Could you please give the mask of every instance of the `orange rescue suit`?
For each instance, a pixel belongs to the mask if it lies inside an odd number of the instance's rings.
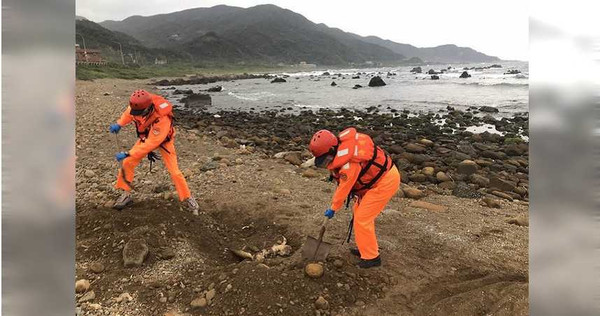
[[[129,192],[132,188],[127,184],[133,181],[134,173],[134,169],[147,154],[154,150],[159,149],[164,164],[171,176],[180,200],[185,200],[191,196],[190,190],[182,173],[178,168],[177,159],[174,143],[175,131],[173,127],[173,121],[172,104],[159,95],[151,94],[152,102],[151,106],[153,110],[146,116],[134,116],[129,113],[131,109],[129,106],[117,122],[120,126],[125,126],[132,122],[135,122],[138,139],[134,146],[129,151],[129,156],[123,160],[122,165],[123,171],[119,171],[117,179],[116,188],[122,189]],[[122,178],[123,172],[127,181]]]
[[[400,175],[391,158],[387,153],[373,143],[372,139],[368,135],[357,132],[355,128],[348,128],[337,135],[340,141],[335,158],[327,167],[338,182],[338,186],[333,196],[331,207],[335,212],[341,209],[345,201],[352,192],[357,198],[353,208],[355,240],[362,259],[372,259],[379,256],[377,240],[375,233],[375,219],[398,190],[400,183]]]

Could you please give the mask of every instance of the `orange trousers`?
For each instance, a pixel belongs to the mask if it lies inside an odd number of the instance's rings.
[[[353,227],[355,234],[355,240],[362,259],[373,259],[380,255],[375,231],[375,219],[385,207],[389,201],[396,193],[400,185],[400,173],[394,165],[378,182],[361,197],[360,196],[354,205],[353,212],[354,216],[353,223]]]
[[[179,169],[177,162],[177,157],[174,144],[174,138],[172,140],[162,145],[164,148],[158,146],[163,163],[169,172],[172,180],[174,184],[180,201],[182,201],[192,196],[184,176]],[[127,157],[122,162],[122,167],[126,178],[129,183],[132,183],[134,176],[134,169],[141,161],[145,157],[137,159],[132,157]],[[122,172],[119,170],[115,187],[130,192],[131,188],[122,177]],[[142,143],[139,139],[133,147],[137,146]]]

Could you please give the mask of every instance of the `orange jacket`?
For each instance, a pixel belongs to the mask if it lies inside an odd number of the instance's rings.
[[[383,174],[392,167],[393,163],[391,158],[380,147],[376,146],[368,135],[357,132],[355,128],[348,128],[340,133],[338,137],[340,141],[335,158],[327,167],[331,172],[333,176],[338,182],[338,186],[333,196],[332,200],[331,209],[336,211],[340,209],[351,192],[361,196],[370,188],[380,180]]]
[[[135,123],[138,136],[140,138],[141,144],[134,146],[129,152],[129,156],[137,158],[142,158],[150,152],[156,149],[164,142],[174,138],[175,131],[172,125],[173,123],[172,104],[159,95],[151,94],[153,111],[148,115],[144,117],[140,116],[134,116],[130,114],[130,107],[128,107],[117,122],[120,126],[125,126],[132,122]]]

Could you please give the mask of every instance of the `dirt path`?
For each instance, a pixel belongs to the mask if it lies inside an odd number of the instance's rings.
[[[528,227],[508,223],[516,217],[527,218],[527,203],[502,201],[500,210],[481,206],[479,200],[432,194],[422,200],[447,207],[446,211],[432,211],[411,206],[414,200],[396,197],[378,219],[377,230],[384,264],[381,268],[361,270],[355,267],[356,260],[341,243],[345,238],[350,212],[341,211],[329,226],[326,239],[335,244],[321,279],[313,280],[304,275],[298,251],[306,235],[314,235],[334,188],[323,172],[313,179],[302,176],[304,170],[289,163],[246,150],[224,147],[211,135],[202,131],[177,130],[176,143],[180,165],[204,212],[198,218],[184,212],[179,205],[167,172],[159,162],[150,174],[146,160],[136,170],[136,205],[122,212],[113,211],[110,206],[118,194],[113,188],[117,167],[113,157],[117,149],[116,137],[107,133],[108,127],[121,113],[132,90],[146,86],[147,81],[129,81],[112,79],[77,83],[77,240],[76,269],[77,279],[89,279],[95,299],[78,304],[81,315],[187,315],[526,315],[528,311]],[[269,247],[280,240],[284,235],[293,250],[291,257],[268,258],[263,262],[240,261],[227,250],[243,248],[250,252]],[[143,239],[149,248],[149,254],[141,267],[124,268],[122,256],[124,244],[133,239]],[[121,145],[130,146],[135,138],[133,127],[126,127],[119,135]],[[207,307],[192,307],[191,302],[199,298],[211,298]],[[315,302],[320,295],[329,303],[327,309],[315,309]],[[101,263],[105,269],[98,273],[91,271]]]

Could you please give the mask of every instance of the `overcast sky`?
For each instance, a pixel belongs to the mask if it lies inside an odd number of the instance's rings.
[[[322,23],[364,36],[374,35],[397,42],[423,47],[451,44],[470,47],[487,54],[506,59],[528,60],[528,9],[526,1],[514,0],[454,0],[386,1],[290,0],[274,0],[268,1],[246,0],[217,1],[207,0],[77,0],[76,14],[96,22],[107,20],[121,20],[132,15],[146,16],[179,11],[199,7],[209,7],[221,4],[242,7],[249,7],[260,4],[274,4],[301,14],[315,23]]]

